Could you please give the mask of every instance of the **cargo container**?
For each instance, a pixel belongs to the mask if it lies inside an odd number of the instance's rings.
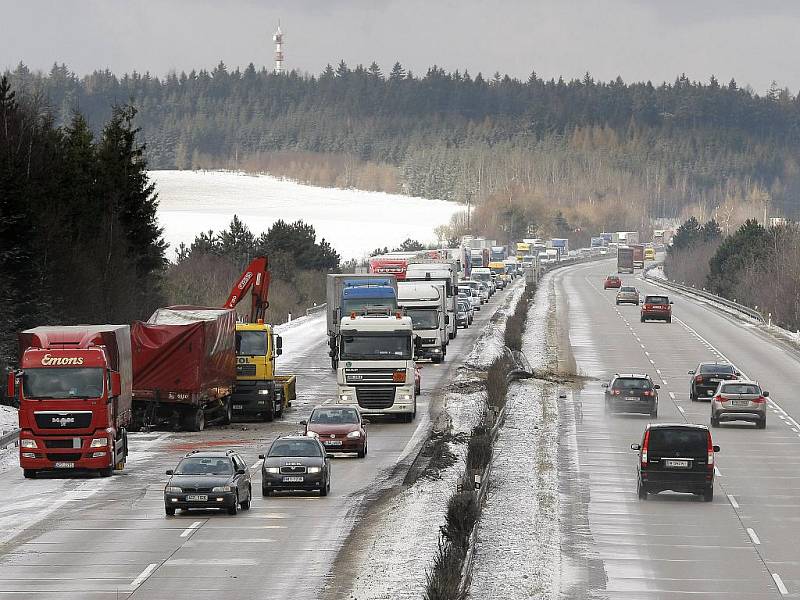
[[[626,246],[618,246],[617,251],[618,273],[627,273],[634,274],[633,252],[633,248]]]

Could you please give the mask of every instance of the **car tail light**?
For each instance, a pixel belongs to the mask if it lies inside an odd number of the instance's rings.
[[[652,310],[653,306],[654,305],[646,304],[644,306],[645,311],[646,310]]]
[[[393,382],[396,383],[404,383],[406,380],[406,374],[405,370],[396,370],[393,374]]]
[[[649,438],[650,430],[646,430],[641,452],[641,466],[646,469],[648,462],[648,454]]]
[[[707,450],[708,454],[707,461],[707,467],[710,471],[714,466],[714,455],[713,444],[710,432],[708,432],[707,443]]]
[[[696,383],[702,383],[703,381],[703,377],[700,375],[696,375],[695,378],[694,377]]]
[[[762,396],[759,396],[759,397],[752,400],[751,401],[755,403],[764,403],[766,402],[766,398]]]
[[[645,390],[643,393],[644,396],[652,396],[653,394],[653,392],[649,390]]]
[[[620,395],[621,391],[617,389],[613,389],[611,393],[614,395]]]
[[[729,401],[729,399],[721,395],[717,395],[714,399],[718,402],[724,403],[728,401]]]

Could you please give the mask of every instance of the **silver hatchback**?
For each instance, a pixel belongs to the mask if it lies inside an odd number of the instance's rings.
[[[745,380],[721,381],[711,401],[711,427],[718,427],[721,421],[731,421],[740,420],[754,422],[759,429],[766,429],[767,401],[770,392],[763,391],[757,382]]]
[[[627,303],[634,304],[638,306],[640,302],[640,298],[639,291],[635,287],[629,286],[622,286],[616,294],[616,305]]]

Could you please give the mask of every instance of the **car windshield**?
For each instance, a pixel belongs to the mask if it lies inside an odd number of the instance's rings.
[[[614,382],[613,389],[626,390],[647,390],[651,389],[651,383],[648,379],[634,378],[617,378]]]
[[[358,412],[354,409],[341,408],[335,409],[318,409],[313,412],[309,420],[311,424],[333,424],[337,425],[344,424],[357,424],[359,420]]]
[[[341,360],[358,360],[385,359],[389,358],[407,360],[411,359],[411,336],[406,334],[390,335],[371,335],[361,333],[357,335],[343,335],[341,346]]]
[[[651,304],[668,304],[669,302],[667,296],[647,296],[645,302]]]
[[[761,395],[761,391],[758,385],[752,384],[728,384],[721,387],[720,392],[722,394],[747,395]]]
[[[321,457],[321,452],[317,443],[311,440],[279,440],[274,443],[270,449],[268,456],[271,457]]]
[[[615,276],[609,276],[606,278],[610,281],[618,281],[619,279],[619,277]]]
[[[174,472],[177,475],[229,475],[233,473],[233,467],[230,459],[222,457],[189,457],[182,459]]]
[[[458,304],[458,308],[460,312],[468,312],[469,308],[468,304],[464,302],[459,302]]]
[[[675,452],[685,453],[696,452],[702,453],[706,451],[708,443],[708,432],[702,429],[686,428],[656,428],[650,430],[648,448],[653,454],[661,454]]]
[[[236,331],[236,354],[240,356],[263,356],[267,354],[267,335],[265,331]]]
[[[734,369],[732,365],[726,364],[705,364],[700,366],[699,372],[705,374],[709,373],[714,374],[730,374],[734,373]]]
[[[104,371],[100,368],[33,368],[25,370],[23,378],[23,391],[26,398],[33,399],[62,399],[85,398],[97,398],[103,396],[104,386]]]
[[[436,309],[406,309],[406,313],[412,320],[413,329],[436,329],[439,325],[439,316]]]
[[[636,293],[636,288],[632,287],[624,286],[620,288],[620,293],[627,293],[625,292],[632,293]]]

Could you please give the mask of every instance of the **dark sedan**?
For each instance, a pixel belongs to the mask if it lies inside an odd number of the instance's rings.
[[[712,362],[704,362],[699,364],[697,368],[687,373],[691,376],[689,393],[691,401],[697,401],[701,399],[710,400],[719,386],[720,382],[730,380],[738,379],[740,375],[732,365],[728,363]]]
[[[187,454],[179,463],[175,469],[166,471],[170,478],[167,482],[164,493],[166,515],[174,515],[177,509],[226,509],[229,514],[235,515],[240,506],[243,510],[249,509],[252,497],[250,472],[245,462],[234,450],[221,450],[217,451],[194,451]]]
[[[354,407],[322,406],[315,408],[307,421],[300,421],[306,428],[306,434],[316,436],[322,443],[328,453],[340,452],[357,454],[359,458],[365,458],[368,449],[366,425],[368,421],[363,420],[358,409]]]
[[[281,437],[274,441],[266,455],[259,455],[263,459],[262,472],[262,494],[267,497],[276,491],[287,490],[319,491],[321,496],[327,496],[330,490],[330,460],[326,450],[317,437],[290,435]]]

